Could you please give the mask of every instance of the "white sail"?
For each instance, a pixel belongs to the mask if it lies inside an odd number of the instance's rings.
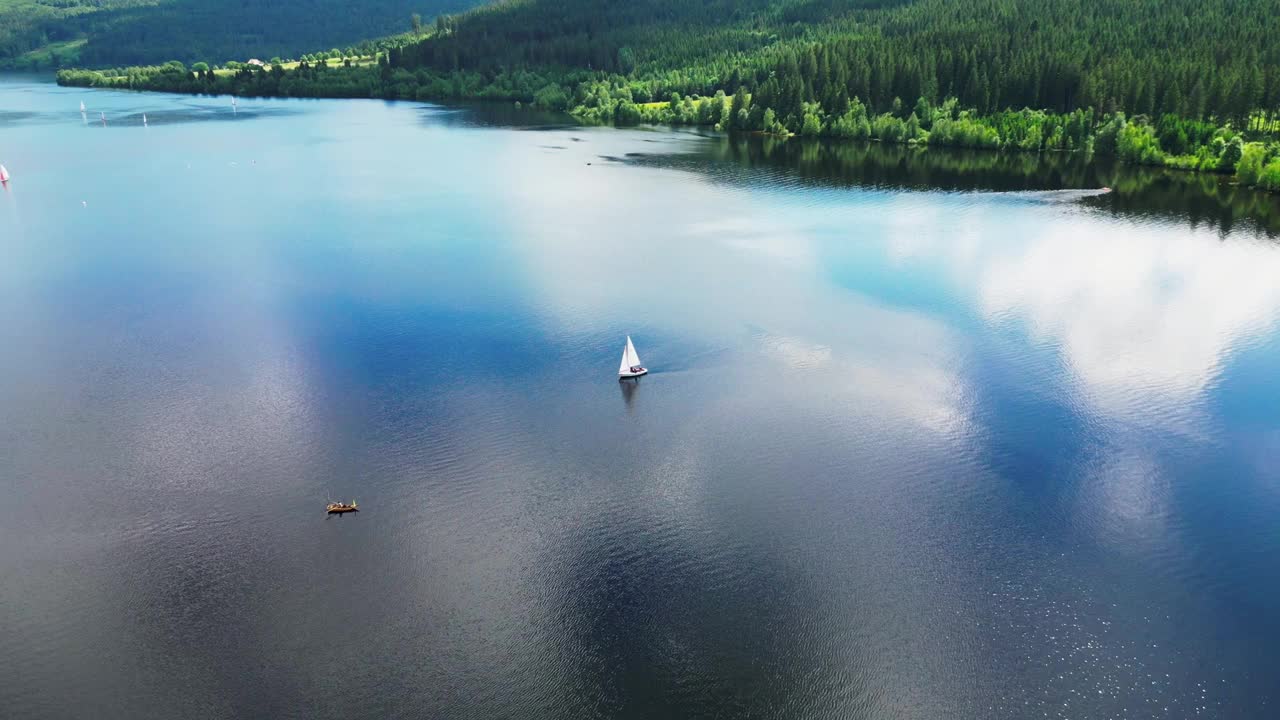
[[[6,168],[2,165],[0,165],[0,182],[6,182],[10,179],[10,175]]]
[[[631,348],[630,338],[624,348],[619,369],[619,374],[622,375],[629,374],[631,365],[629,362],[629,352]]]
[[[84,113],[86,109],[84,104],[82,100],[80,103],[80,110],[83,114]]]
[[[628,358],[629,366],[640,366],[641,362],[630,337],[627,336],[626,351]]]
[[[145,112],[142,117],[142,120],[145,127],[147,124],[147,118],[145,114]]]

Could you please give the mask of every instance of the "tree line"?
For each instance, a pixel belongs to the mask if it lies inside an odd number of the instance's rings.
[[[623,4],[594,0],[535,0],[484,7],[466,14],[453,30],[404,48],[402,65],[444,71],[464,69],[492,74],[516,68],[587,69],[630,77],[644,101],[664,99],[667,93],[710,95],[720,88],[732,94],[740,84],[753,93],[772,80],[789,107],[774,109],[787,119],[803,101],[820,102],[829,113],[855,95],[876,112],[886,111],[895,98],[939,101],[952,96],[983,114],[1010,107],[1030,107],[1065,112],[1080,107],[1152,115],[1171,113],[1199,120],[1212,115],[1240,120],[1259,108],[1280,108],[1280,45],[1271,38],[1280,9],[1278,0],[1168,0],[1155,6],[1121,0],[919,0],[887,4],[879,0],[678,0],[635,0]]]
[[[1005,150],[1097,152],[1137,163],[1238,174],[1242,182],[1280,190],[1280,116],[1280,46],[1267,37],[1280,0],[1170,0],[1155,7],[1119,0],[914,0],[898,4],[881,0],[635,0],[623,4],[598,0],[524,0],[485,6],[458,16],[439,16],[415,34],[385,45],[376,68],[331,68],[311,63],[290,72],[183,73],[144,68],[94,75],[65,74],[63,81],[76,84],[115,84],[153,89],[269,95],[384,97],[437,100],[468,98],[501,99],[572,112],[583,121],[697,123],[731,130]]]

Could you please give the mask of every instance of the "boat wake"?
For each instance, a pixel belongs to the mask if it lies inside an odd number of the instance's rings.
[[[1105,187],[1093,189],[1071,189],[1036,191],[1020,191],[1006,192],[997,194],[1010,199],[1039,204],[1056,204],[1073,203],[1092,198],[1106,195],[1112,192],[1110,188]]]

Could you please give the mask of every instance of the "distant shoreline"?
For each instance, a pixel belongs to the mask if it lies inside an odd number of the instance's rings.
[[[432,102],[487,101],[511,103],[515,106],[566,111],[584,124],[706,126],[717,130],[760,133],[777,137],[836,138],[928,147],[1113,156],[1122,162],[1228,176],[1246,186],[1269,192],[1280,192],[1280,158],[1270,158],[1270,149],[1263,142],[1248,142],[1228,126],[1216,129],[1201,122],[1181,121],[1194,132],[1214,132],[1214,143],[1204,144],[1196,155],[1171,155],[1161,150],[1156,127],[1139,119],[1130,122],[1121,112],[1101,117],[1091,109],[1062,114],[1023,109],[983,117],[970,110],[959,110],[954,100],[924,111],[933,114],[925,123],[918,118],[924,100],[905,118],[891,112],[874,115],[855,98],[839,117],[806,116],[801,132],[791,132],[774,118],[771,110],[752,107],[752,97],[741,90],[732,96],[721,91],[710,97],[672,97],[669,101],[639,103],[596,95],[589,89],[576,105],[563,94],[548,99],[549,91],[518,97],[495,90],[496,83],[464,83],[390,67],[384,55],[336,60],[340,64],[295,62],[270,67],[237,64],[232,68],[212,68],[202,62],[189,69],[179,63],[114,70],[61,70],[55,78],[61,86],[249,97],[409,100]],[[1161,122],[1180,122],[1167,116]],[[996,127],[1006,128],[1002,137]]]

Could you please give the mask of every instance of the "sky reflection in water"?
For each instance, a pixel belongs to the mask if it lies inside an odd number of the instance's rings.
[[[242,101],[234,117],[225,99],[99,93],[6,83],[3,160],[15,175],[0,208],[0,461],[1,625],[12,629],[0,653],[1,701],[24,716],[64,716],[95,706],[104,717],[594,716],[1093,717],[1269,716],[1280,628],[1275,611],[1277,534],[1277,251],[1272,240],[1207,190],[1203,215],[1171,215],[1170,181],[1059,160],[1028,172],[1017,160],[898,157],[881,150],[777,148],[683,132],[546,126],[518,131],[483,113],[371,102]],[[652,375],[620,389],[612,376],[624,334],[631,333]],[[328,494],[359,499],[361,516],[328,521],[315,510]],[[133,127],[114,118],[172,111],[190,121]],[[107,126],[80,123],[79,100],[110,118]]]

